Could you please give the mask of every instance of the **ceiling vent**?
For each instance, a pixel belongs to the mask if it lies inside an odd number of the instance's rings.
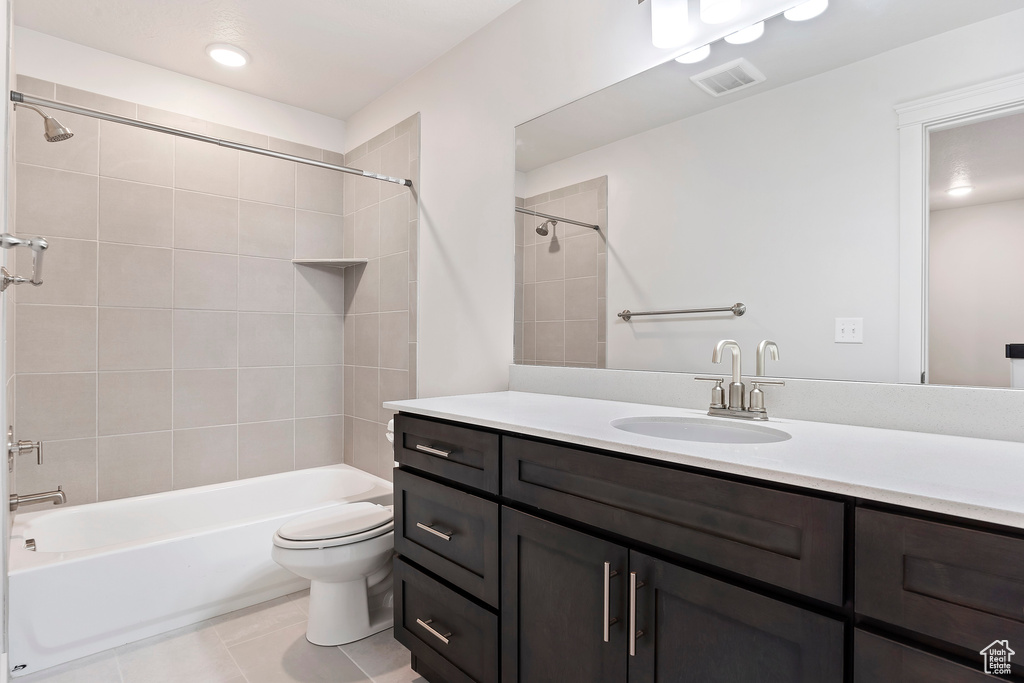
[[[765,81],[766,77],[746,59],[740,58],[696,75],[691,76],[691,80],[698,86],[713,96],[717,97],[749,87]]]

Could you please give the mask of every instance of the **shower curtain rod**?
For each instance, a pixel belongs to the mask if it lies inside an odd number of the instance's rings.
[[[76,114],[136,127],[252,153],[364,177],[405,186],[412,187],[412,181],[408,179],[398,178],[278,152],[207,136],[169,127],[98,111],[28,95],[13,90],[9,93],[11,101],[28,105],[42,106]]]
[[[547,214],[519,207],[515,207],[516,212],[539,217],[559,222],[563,222],[589,228],[596,230],[600,229],[599,225],[589,224],[570,219]]]

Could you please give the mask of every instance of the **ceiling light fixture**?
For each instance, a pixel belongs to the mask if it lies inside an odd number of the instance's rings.
[[[974,187],[969,185],[962,186],[953,187],[945,191],[947,194],[953,197],[958,197],[966,195],[973,191]]]
[[[710,43],[676,57],[676,62],[683,64],[693,64],[704,60],[710,55],[711,49]]]
[[[718,24],[726,22],[734,18],[739,14],[741,7],[741,0],[700,0],[700,17],[702,22],[706,24]]]
[[[808,0],[782,13],[786,19],[793,21],[805,21],[816,17],[823,13],[828,7],[828,0]]]
[[[215,61],[225,66],[237,68],[246,65],[250,59],[248,54],[239,48],[228,44],[212,44],[206,47],[207,54]]]
[[[660,48],[671,48],[680,46],[686,41],[688,32],[688,0],[652,0],[651,10],[652,14],[652,41],[654,46]]]
[[[765,25],[762,21],[730,34],[723,39],[730,44],[744,44],[752,42],[758,39],[763,35]]]

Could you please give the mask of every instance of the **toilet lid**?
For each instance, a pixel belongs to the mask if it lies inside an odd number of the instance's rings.
[[[300,516],[286,523],[279,529],[278,534],[281,538],[293,541],[314,541],[341,538],[364,533],[390,524],[393,520],[393,513],[391,509],[370,502],[357,502],[337,505]]]

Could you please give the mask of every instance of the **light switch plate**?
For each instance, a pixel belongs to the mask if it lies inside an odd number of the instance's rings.
[[[835,318],[835,343],[856,344],[863,344],[863,318]]]

